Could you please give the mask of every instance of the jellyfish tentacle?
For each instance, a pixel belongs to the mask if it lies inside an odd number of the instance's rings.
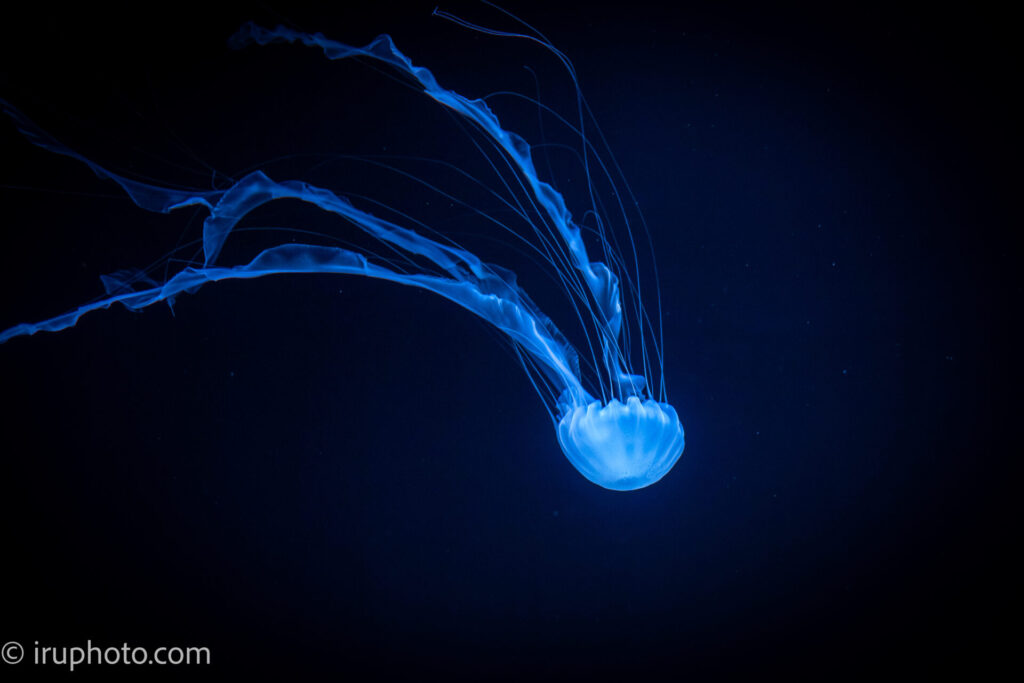
[[[12,120],[19,131],[29,142],[48,151],[77,160],[90,168],[97,177],[117,183],[140,208],[159,213],[168,213],[175,209],[188,206],[201,205],[211,208],[224,195],[225,191],[217,190],[206,191],[182,190],[158,186],[134,180],[112,172],[81,154],[66,146],[41,128],[10,103],[0,97],[0,110]]]
[[[602,335],[603,358],[614,386],[620,389],[636,385],[635,376],[626,370],[619,344],[622,316],[618,277],[604,264],[590,259],[579,228],[574,222],[562,195],[552,186],[539,178],[532,159],[531,148],[524,138],[503,128],[495,115],[483,99],[471,99],[440,86],[431,71],[424,67],[415,66],[409,58],[399,50],[390,36],[382,34],[363,47],[352,46],[329,39],[320,33],[305,33],[281,26],[268,30],[249,21],[228,42],[233,48],[240,48],[252,43],[263,45],[279,42],[300,43],[307,46],[320,48],[328,59],[339,60],[356,57],[367,57],[387,64],[409,76],[420,85],[427,96],[467,119],[484,131],[512,162],[529,186],[531,193],[555,227],[570,254],[573,266],[581,274],[598,309],[598,327]]]
[[[251,172],[225,191],[192,192],[154,186],[127,179],[80,155],[47,134],[16,109],[1,100],[5,111],[34,144],[85,163],[97,176],[117,182],[140,208],[162,212],[185,206],[203,205],[210,211],[203,226],[204,267],[187,267],[159,285],[139,271],[121,271],[101,277],[108,296],[42,322],[18,324],[0,333],[0,342],[41,331],[58,331],[75,325],[83,314],[119,303],[135,311],[161,301],[171,303],[180,292],[192,292],[206,282],[288,273],[325,273],[358,274],[414,286],[432,291],[460,305],[495,325],[533,356],[554,377],[561,393],[567,392],[578,405],[592,400],[582,385],[577,353],[550,320],[519,287],[513,272],[482,262],[477,256],[453,244],[443,244],[357,208],[343,196],[301,181],[274,181],[261,171]],[[375,238],[407,252],[423,256],[441,268],[449,277],[420,273],[402,273],[381,264],[369,262],[364,255],[343,248],[293,244],[265,250],[245,266],[223,267],[212,266],[231,231],[244,217],[263,204],[283,199],[299,199],[343,218]]]
[[[40,331],[59,331],[74,326],[83,315],[119,303],[132,310],[138,310],[173,298],[182,292],[194,291],[206,283],[236,279],[250,279],[272,275],[300,273],[327,273],[360,275],[425,289],[448,299],[483,318],[504,332],[549,370],[549,376],[557,379],[562,390],[570,393],[575,404],[593,401],[580,383],[573,366],[573,352],[562,341],[552,336],[522,301],[490,291],[481,283],[470,280],[456,280],[433,275],[400,273],[369,261],[361,254],[343,248],[305,244],[287,244],[264,250],[247,264],[229,267],[186,267],[162,284],[138,289],[127,288],[111,282],[112,295],[41,322],[20,324],[0,332],[0,344],[16,336],[30,335]]]

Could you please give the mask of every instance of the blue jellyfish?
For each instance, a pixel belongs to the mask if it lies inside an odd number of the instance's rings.
[[[24,136],[40,148],[81,161],[101,178],[114,182],[142,209],[164,213],[184,207],[201,207],[206,213],[202,228],[202,261],[191,263],[158,281],[142,270],[124,270],[101,278],[106,294],[99,299],[42,322],[19,324],[0,332],[0,344],[21,335],[68,329],[87,313],[118,303],[134,311],[194,291],[209,282],[290,273],[335,273],[376,278],[432,291],[487,321],[507,337],[551,416],[561,448],[572,465],[591,482],[610,490],[635,490],[657,482],[673,467],[684,449],[684,430],[674,408],[668,403],[664,382],[659,295],[654,291],[654,317],[648,315],[641,291],[636,243],[626,224],[628,253],[622,254],[600,220],[591,231],[606,262],[592,260],[580,225],[575,222],[562,195],[537,173],[528,141],[504,128],[484,99],[471,99],[441,86],[428,69],[414,65],[385,34],[360,48],[284,27],[268,29],[249,23],[230,40],[233,47],[276,42],[298,43],[320,49],[330,61],[360,57],[391,68],[432,100],[456,115],[492,146],[530,208],[508,204],[530,223],[530,233],[518,235],[552,270],[570,298],[587,343],[584,358],[519,285],[514,272],[484,261],[454,241],[412,220],[407,226],[360,208],[342,194],[298,180],[274,180],[262,171],[253,171],[222,190],[181,190],[145,183],[112,172],[61,143],[4,100],[0,105]],[[402,258],[385,258],[371,251],[293,242],[267,248],[247,263],[226,264],[218,261],[223,245],[241,220],[257,207],[283,199],[301,200],[348,222]],[[571,62],[542,35],[524,22],[527,32],[511,33],[485,28],[443,12],[434,13],[475,31],[538,42],[560,59],[573,81],[580,123],[569,128],[581,137],[585,174],[594,169],[613,177],[584,130],[585,106]],[[640,366],[634,371],[631,361],[638,347]]]

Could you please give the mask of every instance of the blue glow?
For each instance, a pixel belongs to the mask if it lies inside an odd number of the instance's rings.
[[[504,129],[484,100],[470,99],[440,86],[430,71],[413,65],[386,34],[360,48],[281,27],[271,30],[248,24],[231,39],[233,47],[284,41],[320,48],[331,61],[360,56],[387,65],[408,78],[431,99],[463,118],[498,151],[533,208],[532,235],[523,235],[556,273],[577,311],[587,343],[589,360],[582,367],[578,351],[523,291],[512,272],[484,261],[446,238],[437,239],[365,211],[337,193],[296,180],[275,181],[259,170],[248,174],[225,190],[188,191],[141,183],[108,170],[63,145],[6,102],[0,104],[32,144],[85,163],[99,177],[116,182],[139,208],[164,213],[186,206],[203,206],[208,212],[203,224],[203,262],[187,266],[160,283],[140,271],[123,271],[102,277],[107,296],[42,322],[18,324],[0,333],[0,342],[42,331],[58,331],[74,326],[83,314],[119,303],[134,311],[194,291],[207,282],[289,273],[329,273],[361,275],[429,290],[476,314],[506,334],[555,423],[559,443],[572,465],[589,480],[612,491],[645,488],[663,477],[679,459],[684,447],[684,430],[665,393],[659,309],[649,318],[641,294],[637,246],[626,222],[630,261],[618,253],[600,221],[596,229],[600,249],[612,266],[591,259],[579,225],[575,223],[562,195],[537,175],[529,144],[520,136]],[[266,249],[248,263],[225,265],[216,263],[223,245],[240,221],[259,206],[282,199],[300,200],[341,218],[397,252],[414,256],[432,267],[414,266],[339,247],[290,243]],[[597,168],[612,177],[582,130],[586,105],[576,86],[580,123],[572,129],[582,138],[585,173]],[[494,35],[529,39],[542,44],[559,58],[577,84],[572,64],[539,33],[515,34],[485,29],[441,12],[437,13],[461,25]],[[630,361],[632,345],[638,348],[642,366],[635,372]],[[623,281],[630,302],[624,309]],[[614,202],[621,207],[624,201],[616,191]]]

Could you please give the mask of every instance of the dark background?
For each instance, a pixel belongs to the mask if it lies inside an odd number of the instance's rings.
[[[1009,635],[996,622],[1017,614],[1008,590],[1013,442],[1005,437],[1018,418],[1015,320],[1020,292],[1009,234],[1020,222],[1008,202],[1019,190],[1018,141],[1008,100],[1017,84],[1005,17],[985,8],[927,15],[882,6],[678,7],[636,3],[509,3],[576,62],[580,83],[647,217],[661,267],[667,387],[688,433],[685,456],[659,484],[629,495],[607,492],[579,477],[561,454],[540,400],[494,333],[470,315],[431,295],[359,278],[291,277],[219,284],[142,313],[97,312],[66,332],[13,340],[0,348],[3,576],[0,642],[209,646],[215,664],[158,673],[402,678],[438,673],[482,678],[790,675],[827,679],[899,673],[978,672],[1008,655]],[[473,34],[429,15],[434,3],[336,4],[328,10],[290,6],[87,9],[58,13],[39,7],[4,16],[0,94],[67,144],[118,170],[198,187],[283,154],[340,153],[390,146],[466,155],[466,139],[435,131],[432,109],[365,65],[333,65],[298,46],[229,51],[225,41],[243,21],[284,22],[357,45],[388,31],[403,50],[453,88],[475,97],[505,86],[531,92],[528,63],[541,81],[542,99],[564,110],[568,84],[554,59],[532,45]],[[79,164],[32,147],[0,121],[3,247],[0,251],[0,327],[53,315],[100,294],[99,274],[150,263],[196,232],[200,213],[146,214]],[[338,229],[314,213],[294,207],[259,217],[267,224]],[[443,2],[442,8],[502,29],[512,25],[484,4]],[[276,178],[327,172],[298,157],[275,162]],[[96,667],[74,675],[139,676],[129,667]],[[53,673],[24,663],[3,675]]]

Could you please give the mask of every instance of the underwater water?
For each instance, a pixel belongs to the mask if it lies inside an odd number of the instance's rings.
[[[12,404],[3,412],[5,584],[20,587],[1,621],[0,640],[75,645],[82,641],[207,645],[214,663],[191,673],[314,672],[397,678],[428,672],[470,676],[745,673],[794,668],[830,677],[876,668],[894,655],[902,667],[970,665],[978,642],[995,642],[981,577],[992,579],[1003,499],[988,492],[1003,467],[997,434],[1007,413],[998,353],[1009,340],[999,236],[998,131],[981,96],[987,82],[937,39],[945,24],[897,14],[883,21],[791,11],[527,4],[508,7],[542,31],[575,63],[580,86],[645,216],[659,264],[666,384],[686,430],[686,453],[660,482],[635,493],[613,493],[587,482],[562,455],[543,401],[507,345],[483,322],[433,294],[355,277],[300,275],[213,284],[166,307],[90,314],[72,329],[0,345],[0,377]],[[405,54],[468,97],[513,89],[571,115],[577,102],[562,64],[538,44],[475,33],[431,15],[433,4],[401,3],[371,8],[222,10],[154,19],[128,15],[129,30],[86,8],[61,17],[27,14],[18,24],[36,29],[5,44],[0,95],[64,143],[106,167],[166,185],[217,188],[257,167],[280,179],[306,178],[444,228],[482,257],[512,269],[539,308],[559,322],[574,318],[560,288],[510,236],[480,227],[481,214],[507,221],[507,209],[473,179],[492,179],[490,166],[454,119],[378,67],[330,62],[313,50],[281,45],[231,50],[226,41],[246,21],[289,24],[358,46],[386,32]],[[98,276],[155,262],[201,234],[201,210],[147,214],[81,164],[33,147],[5,120],[0,129],[5,248],[0,256],[1,328],[61,313],[103,293]],[[590,196],[567,132],[525,100],[495,95],[493,106],[509,129],[545,143],[534,159],[580,216]],[[338,235],[363,250],[356,233],[293,201],[255,213],[223,255],[240,263],[283,241]],[[356,158],[378,157],[469,200],[480,212],[459,210],[432,189]],[[510,28],[507,18],[477,2],[441,7],[485,24]],[[566,327],[570,343],[585,349],[586,337]]]

